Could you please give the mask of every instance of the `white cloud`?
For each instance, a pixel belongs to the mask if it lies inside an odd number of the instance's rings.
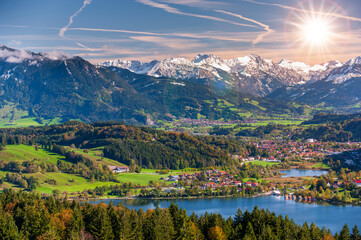
[[[205,8],[209,8],[223,6],[227,3],[214,1],[200,0],[158,0],[160,1],[169,4],[183,5],[187,6]]]
[[[84,0],[82,7],[71,16],[70,16],[68,24],[62,28],[60,30],[58,35],[63,38],[65,38],[64,36],[65,32],[66,32],[73,22],[73,20],[87,5],[91,3],[92,0]]]
[[[0,58],[5,59],[5,62],[12,63],[19,63],[25,60],[34,58],[32,56],[32,55],[27,52],[23,50],[20,50],[10,51],[6,49],[2,49],[4,50],[0,50]]]
[[[53,51],[47,52],[41,52],[42,55],[52,60],[62,60],[70,57],[72,56],[68,53],[62,51],[54,50]]]
[[[170,38],[163,37],[149,36],[132,36],[131,39],[134,39],[140,41],[149,42],[154,43],[158,45],[167,47],[173,49],[181,50],[192,49],[202,47],[205,45],[193,40]]]
[[[252,44],[255,45],[261,42],[265,37],[275,31],[271,29],[270,26],[269,26],[258,21],[250,18],[245,17],[239,14],[237,14],[230,12],[222,10],[216,10],[216,12],[222,13],[236,17],[241,19],[247,21],[254,23],[262,27],[267,32],[262,33],[257,36],[257,38],[252,41]]]
[[[137,2],[156,8],[162,9],[167,12],[170,13],[181,15],[189,16],[199,18],[211,20],[219,22],[223,22],[235,25],[248,27],[257,28],[259,27],[257,26],[256,26],[248,24],[244,24],[228,20],[212,16],[206,15],[196,14],[183,12],[177,9],[166,4],[158,3],[151,0],[136,0]]]

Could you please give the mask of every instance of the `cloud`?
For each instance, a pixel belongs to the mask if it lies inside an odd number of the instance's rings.
[[[257,28],[259,28],[257,26],[246,24],[244,24],[228,20],[212,16],[207,15],[203,15],[190,13],[183,12],[177,9],[166,4],[158,3],[151,0],[136,0],[137,2],[156,8],[162,9],[167,12],[170,13],[181,15],[189,16],[199,18],[211,20],[221,22],[223,22],[235,25],[248,27]]]
[[[159,0],[159,1],[170,4],[183,5],[193,7],[205,8],[209,8],[223,6],[227,3],[221,2],[212,1],[202,0]]]
[[[265,37],[275,31],[271,29],[270,26],[269,26],[258,21],[250,18],[245,17],[241,15],[226,11],[222,10],[214,10],[217,12],[233,16],[241,19],[247,21],[254,23],[262,27],[266,32],[258,35],[257,38],[252,41],[252,44],[255,45],[263,40]]]
[[[0,24],[0,27],[4,27],[17,28],[28,28],[31,26],[19,25],[12,25]]]
[[[135,31],[126,30],[116,29],[111,29],[93,28],[70,28],[67,30],[71,30],[88,31],[105,32],[122,33],[136,34],[149,35],[154,35],[161,36],[166,34],[152,33],[153,32]]]
[[[303,9],[289,6],[281,4],[273,3],[260,2],[253,0],[242,0],[244,1],[262,5],[274,6],[285,9],[300,12],[305,13],[309,13],[314,14],[327,16],[339,18],[348,20],[353,21],[361,22],[361,18],[358,18],[344,15],[333,12],[323,12],[311,10]]]
[[[82,7],[71,16],[70,16],[68,24],[62,28],[60,30],[58,35],[63,38],[65,38],[64,35],[65,33],[72,24],[73,23],[73,19],[89,4],[90,4],[92,0],[84,0]]]
[[[68,53],[62,51],[54,50],[53,51],[47,52],[41,52],[42,55],[52,60],[62,60],[70,57],[72,56]]]
[[[131,39],[134,39],[140,41],[149,42],[154,43],[158,45],[167,47],[173,49],[181,50],[192,49],[202,47],[206,45],[198,42],[191,40],[180,39],[151,36],[132,36]]]
[[[10,51],[6,49],[2,49],[4,50],[0,50],[0,59],[5,59],[5,62],[12,63],[19,63],[25,60],[34,58],[33,57],[33,56],[27,52],[23,50],[20,50]]]
[[[18,46],[22,44],[22,41],[18,40],[12,40],[8,42],[7,45],[10,46]]]
[[[121,33],[132,34],[136,34],[150,36],[172,36],[188,38],[201,39],[208,39],[221,40],[237,42],[252,42],[255,37],[260,33],[256,32],[243,32],[240,37],[240,35],[229,36],[225,35],[222,32],[221,34],[213,32],[193,33],[159,33],[151,32],[135,31],[116,29],[109,29],[89,28],[70,28],[67,30],[82,31],[87,31],[104,32]],[[125,41],[123,40],[113,40],[115,41]]]

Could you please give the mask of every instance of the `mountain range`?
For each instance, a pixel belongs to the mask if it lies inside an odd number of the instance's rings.
[[[260,115],[286,114],[301,115],[310,109],[307,105],[292,102],[298,102],[314,105],[344,109],[351,108],[356,112],[360,95],[360,68],[361,58],[355,58],[344,64],[338,61],[333,61],[320,65],[310,66],[304,63],[285,60],[276,63],[256,55],[251,55],[228,60],[212,55],[198,55],[192,60],[181,58],[172,58],[144,63],[138,61],[116,60],[94,65],[79,57],[70,57],[49,53],[36,53],[13,49],[0,44],[0,110],[12,104],[19,110],[39,119],[61,117],[80,119],[86,121],[111,120],[122,120],[132,123],[151,123],[156,119],[171,119],[175,117],[201,118],[231,120],[241,119],[249,112]]]
[[[254,96],[263,97],[291,102],[297,102],[317,106],[326,107],[330,109],[345,111],[358,111],[361,107],[361,91],[359,91],[361,82],[361,57],[357,57],[350,60],[343,64],[339,61],[335,60],[318,65],[311,66],[302,62],[294,62],[284,59],[277,63],[256,55],[252,55],[226,60],[213,55],[197,55],[192,61],[184,58],[171,58],[142,63],[138,61],[120,60],[106,61],[100,65],[109,67],[113,66],[126,69],[138,74],[144,74],[156,77],[167,77],[177,79],[185,79],[195,81],[203,81],[221,86],[225,89],[232,89],[240,93],[246,93]]]
[[[177,79],[198,80],[204,79],[208,81],[216,82],[226,88],[236,89],[236,91],[250,94],[258,96],[266,96],[282,86],[290,86],[301,85],[310,82],[314,82],[324,78],[334,69],[343,65],[338,61],[333,61],[320,65],[310,66],[304,63],[298,62],[293,62],[283,59],[279,63],[275,63],[269,60],[256,55],[252,55],[226,60],[214,55],[197,55],[192,61],[185,58],[171,58],[158,61],[156,60],[144,63],[137,61],[122,60],[106,61],[100,65],[109,67],[113,66],[126,69],[138,74],[144,74],[156,77],[165,77]]]

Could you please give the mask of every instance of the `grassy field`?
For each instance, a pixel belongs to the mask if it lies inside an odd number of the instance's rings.
[[[276,162],[272,162],[258,161],[253,161],[251,162],[250,163],[250,164],[254,164],[258,165],[267,166],[277,165],[280,164]]]
[[[20,162],[29,160],[44,161],[54,164],[56,164],[58,160],[64,160],[66,159],[62,156],[44,149],[40,148],[36,151],[34,146],[22,145],[7,145],[5,150],[1,151],[0,154],[0,161],[2,160],[7,162],[14,161],[20,161]]]
[[[159,181],[160,179],[161,178],[169,175],[170,174],[161,175],[157,174],[145,173],[122,173],[118,175],[117,174],[117,179],[122,183],[126,183],[131,182],[135,184],[146,185],[150,182],[148,181]]]
[[[102,152],[102,148],[87,149],[84,151],[85,149],[79,149],[67,147],[65,147],[69,150],[82,155],[92,160],[98,161],[106,165],[119,166],[127,166],[115,160],[109,158],[103,157],[100,156]]]
[[[66,191],[67,193],[80,192],[86,189],[93,189],[98,186],[109,186],[119,184],[112,182],[102,182],[98,181],[92,182],[88,179],[77,175],[59,172],[44,172],[46,173],[38,172],[36,173],[24,173],[28,177],[33,176],[38,179],[40,185],[36,190],[42,193],[51,194],[53,190],[58,189],[62,192]],[[44,162],[56,164],[58,160],[65,161],[65,157],[39,147],[37,151],[34,146],[22,145],[7,145],[5,150],[0,151],[0,161],[7,161],[5,162],[15,161],[24,162],[22,161],[32,160],[39,163]],[[116,175],[120,183],[126,183],[131,182],[135,184],[146,185],[151,181],[160,181],[160,178],[172,174],[179,174],[182,172],[176,172],[163,175],[156,174],[156,170],[150,169],[152,170],[144,170],[143,173],[138,174],[134,173],[121,173]],[[108,158],[102,158],[98,156],[101,152],[101,148],[94,149],[90,149],[88,153],[86,153],[82,150],[75,149],[67,147],[70,149],[91,159],[98,161],[103,164],[110,165],[123,165],[116,161]],[[16,186],[5,181],[0,188],[0,189],[7,188],[21,189]],[[54,179],[58,183],[54,185],[45,182],[49,179]],[[0,178],[5,177],[8,172],[4,171],[0,171]]]
[[[151,181],[161,181],[160,178],[168,175],[150,174],[124,173],[118,174],[117,177],[120,183],[110,182],[103,182],[97,181],[93,182],[80,176],[64,173],[34,173],[30,174],[24,174],[29,177],[32,176],[38,179],[40,185],[36,190],[41,193],[52,194],[53,190],[57,189],[63,192],[73,193],[80,192],[87,189],[93,189],[97,187],[104,186],[108,186],[132,182],[133,184],[137,184],[145,186]],[[4,183],[3,186],[8,188],[11,187],[17,189],[21,189],[10,183]],[[56,180],[57,184],[56,185],[52,185],[45,182],[48,179],[52,179]],[[0,171],[0,177],[4,177],[7,172]]]
[[[60,118],[48,119],[44,119],[42,124],[40,124],[37,120],[36,122],[36,118],[32,118],[28,117],[29,118],[22,118],[14,120],[14,122],[10,122],[10,119],[5,118],[7,119],[1,118],[0,121],[0,128],[20,127],[41,126],[48,125],[57,124],[61,123],[61,119]]]
[[[318,168],[327,169],[331,169],[331,167],[324,163],[319,163],[312,165],[311,168]]]

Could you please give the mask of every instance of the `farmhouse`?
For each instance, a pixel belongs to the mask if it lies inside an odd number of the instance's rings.
[[[121,166],[123,167],[115,166],[108,166],[111,171],[117,173],[125,172],[129,172],[129,168],[127,167]]]
[[[353,182],[357,187],[361,187],[361,180],[354,180]]]

